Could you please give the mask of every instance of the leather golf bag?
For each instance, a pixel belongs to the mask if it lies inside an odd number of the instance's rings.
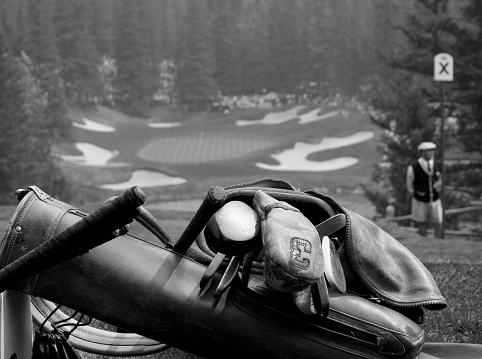
[[[212,187],[183,234],[175,242],[155,244],[129,235],[121,235],[84,253],[13,284],[14,289],[64,305],[110,324],[204,357],[259,358],[415,358],[421,351],[426,335],[418,323],[423,312],[421,308],[440,309],[446,305],[429,271],[401,244],[368,220],[343,208],[328,196],[313,192],[302,192],[284,181],[262,180],[232,187]],[[203,231],[210,218],[225,204],[235,199],[252,206],[254,195],[259,190],[296,208],[316,226],[336,215],[343,215],[343,226],[330,235],[336,242],[336,254],[340,259],[346,280],[346,293],[341,294],[328,285],[329,309],[325,315],[304,312],[294,303],[292,293],[274,290],[266,285],[263,275],[263,263],[255,252],[240,255],[241,264],[227,284],[225,278],[237,253],[230,253],[209,277],[209,281],[201,290],[200,283],[209,271],[215,251],[206,244]],[[20,202],[0,246],[0,268],[6,267],[85,217],[78,209],[52,198],[32,186],[22,193]],[[317,307],[314,299],[308,301],[308,307]]]

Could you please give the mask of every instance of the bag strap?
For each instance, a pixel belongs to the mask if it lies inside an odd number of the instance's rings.
[[[315,226],[321,239],[325,236],[329,236],[332,234],[345,227],[347,223],[345,214],[340,213],[331,217],[326,220]]]
[[[300,189],[295,187],[290,183],[286,181],[278,179],[265,178],[261,179],[244,183],[225,187],[226,190],[229,190],[239,188],[254,187],[269,188],[273,188],[299,191]]]

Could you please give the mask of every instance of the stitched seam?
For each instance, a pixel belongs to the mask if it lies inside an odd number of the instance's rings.
[[[395,333],[408,338],[415,341],[419,339],[424,334],[423,328],[420,334],[413,337],[408,334],[408,333],[386,327],[367,320],[364,320],[348,314],[341,311],[330,309],[335,312],[348,318],[353,319],[361,324],[364,323],[380,330],[384,330],[391,333]],[[364,328],[361,326],[357,326],[356,323],[351,322],[342,318],[331,318],[332,320],[340,322],[344,324],[353,326],[360,330],[363,330],[373,334],[380,334],[374,331]],[[406,319],[410,320],[409,318]]]
[[[42,243],[46,242],[48,239],[52,238],[53,234],[57,228],[60,222],[63,217],[70,209],[71,208],[64,208],[57,214],[56,218],[52,221],[46,234],[44,238],[43,239]],[[38,273],[31,279],[31,283],[33,291],[35,292],[38,282],[40,273]]]
[[[301,213],[299,210],[292,206],[286,203],[280,202],[276,202],[278,203],[273,203],[266,206],[264,212],[265,212],[265,216],[268,216],[269,212],[272,210],[277,208],[286,210],[290,210],[297,213]]]
[[[353,265],[356,273],[362,280],[362,281],[367,288],[385,300],[393,301],[393,302],[401,304],[402,307],[404,304],[413,305],[425,305],[429,302],[434,301],[438,301],[443,302],[443,297],[433,297],[427,298],[420,295],[416,296],[409,302],[401,302],[400,298],[393,297],[386,294],[385,292],[381,293],[376,287],[376,282],[372,280],[369,276],[365,274],[363,270],[359,269],[363,267],[361,264],[353,243],[352,244],[353,238],[351,235],[351,227],[352,225],[350,216],[346,216],[347,222],[347,227],[346,236],[348,244],[348,255],[353,261],[357,265]]]
[[[7,248],[6,255],[2,264],[2,267],[6,265],[7,264],[9,260],[15,244],[18,236],[18,232],[15,229],[16,226],[22,223],[27,214],[35,202],[35,199],[39,199],[35,196],[32,196],[31,199],[28,199],[29,202],[21,209],[19,214],[12,224],[13,230],[13,234],[12,239],[9,244],[7,238]]]

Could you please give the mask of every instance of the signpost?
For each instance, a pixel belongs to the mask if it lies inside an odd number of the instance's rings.
[[[449,82],[453,81],[454,75],[454,63],[453,58],[450,54],[444,53],[440,53],[434,56],[434,80],[441,83],[441,154],[442,180],[441,196],[443,207],[442,232],[441,235],[444,239],[445,227],[445,180],[446,182],[444,159],[444,141],[445,133],[444,135],[445,119],[445,82]]]

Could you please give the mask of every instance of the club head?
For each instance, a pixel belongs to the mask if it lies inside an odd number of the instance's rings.
[[[330,286],[338,292],[344,294],[346,291],[346,282],[344,272],[339,258],[334,245],[332,241],[327,235],[322,238],[322,246],[323,256],[325,263],[325,276]]]

